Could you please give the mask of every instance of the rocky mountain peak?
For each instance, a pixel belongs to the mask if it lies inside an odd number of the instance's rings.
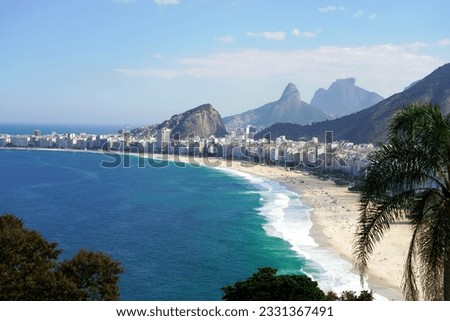
[[[321,88],[316,91],[311,101],[311,105],[317,107],[330,114],[336,116],[341,116],[355,112],[374,105],[384,99],[382,97],[375,93],[356,86],[356,79],[352,77],[353,78],[338,79],[330,85],[328,89]]]
[[[356,82],[356,78],[350,77],[352,78],[339,79],[338,78],[334,84],[339,85],[344,85],[351,86],[351,87],[355,86]]]
[[[213,135],[217,137],[224,137],[227,133],[220,114],[211,104],[204,104],[182,113],[174,115],[168,120],[165,121],[158,125],[153,125],[137,128],[131,131],[133,135],[140,137],[156,136],[157,130],[165,128],[171,129],[171,136],[177,135],[179,138],[184,139],[190,137],[198,136],[202,138],[208,138]]]
[[[288,98],[292,98],[292,96],[294,96],[298,97],[299,102],[301,100],[299,91],[295,84],[291,83],[289,83],[284,90],[280,100]]]
[[[300,137],[323,137],[325,131],[332,131],[334,139],[339,140],[349,140],[355,143],[377,143],[385,141],[393,114],[398,110],[411,104],[422,103],[429,103],[439,105],[444,115],[450,114],[450,64],[445,64],[437,69],[427,76],[405,90],[379,102],[373,106],[340,118],[326,122],[318,122],[309,126],[276,124],[271,127],[267,128],[256,135],[255,140],[262,137],[270,132],[273,137],[284,135],[288,138],[293,139]]]
[[[229,116],[224,118],[224,122],[227,129],[231,130],[244,127],[248,125],[253,125],[260,129],[267,127],[278,122],[289,122],[302,124],[306,124],[331,118],[329,115],[317,108],[315,108],[306,103],[301,101],[300,93],[296,86],[292,83],[289,83],[285,88],[280,99],[266,104],[257,108],[249,110],[241,114]]]
[[[220,114],[211,104],[204,104],[189,110],[183,113],[172,116],[170,120],[165,121],[158,126],[159,129],[164,127],[172,129],[172,134],[179,134],[181,139],[190,136],[199,136],[202,138],[208,138],[212,135],[219,137],[224,137],[227,133]]]

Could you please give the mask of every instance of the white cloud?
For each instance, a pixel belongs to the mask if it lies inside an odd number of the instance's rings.
[[[413,43],[404,45],[405,47],[406,48],[411,49],[415,51],[417,51],[419,50],[427,47],[427,44],[423,42],[415,42]]]
[[[328,12],[332,12],[336,10],[336,7],[334,6],[327,6],[325,7],[319,7],[319,11],[324,13]]]
[[[217,37],[216,40],[217,40],[224,43],[233,43],[235,40],[233,36],[231,35],[224,35],[226,36]]]
[[[355,12],[352,16],[354,18],[359,18],[364,16],[365,14],[366,13],[362,10],[359,10]],[[372,20],[374,20],[379,17],[378,16],[376,13],[372,13],[367,16],[367,19]]]
[[[163,57],[164,56],[160,53],[159,52],[151,54],[151,58],[154,59],[162,59]]]
[[[297,28],[296,28],[292,30],[292,34],[297,37],[308,37],[306,38],[314,37],[321,31],[319,30],[315,31],[317,32],[307,31],[302,31]]]
[[[445,39],[441,39],[438,43],[439,45],[444,46],[450,46],[450,39],[448,38],[443,38]]]
[[[385,97],[401,90],[411,82],[422,78],[436,68],[444,63],[441,59],[421,54],[415,49],[416,45],[382,45],[362,47],[347,47],[325,46],[310,50],[272,51],[255,49],[222,52],[202,57],[177,59],[174,69],[160,69],[154,68],[140,69],[120,68],[115,71],[125,75],[137,77],[160,77],[164,78],[187,77],[202,79],[214,78],[235,79],[266,79],[270,77],[281,77],[294,79],[310,87],[310,96],[318,88],[330,83],[338,78],[347,77],[356,77],[360,86],[379,93]]]
[[[154,0],[154,3],[158,5],[175,5],[180,3],[180,1],[178,0]]]
[[[359,10],[353,14],[352,17],[358,18],[356,17],[362,17],[364,15],[364,11],[363,10]]]
[[[342,6],[338,6],[330,5],[331,6],[319,7],[318,10],[323,13],[333,12],[338,10],[341,11],[345,11],[346,9],[346,8]]]
[[[246,35],[250,37],[255,37],[264,38],[268,40],[282,41],[285,39],[286,35],[286,33],[281,31],[267,31],[258,33],[254,32],[247,32]]]

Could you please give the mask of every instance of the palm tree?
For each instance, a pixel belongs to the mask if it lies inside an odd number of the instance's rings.
[[[389,129],[388,143],[372,154],[370,163],[367,168],[367,173],[360,196],[360,213],[354,245],[354,263],[360,274],[362,283],[367,269],[367,264],[376,244],[392,224],[406,220],[411,223],[412,233],[403,274],[402,289],[406,300],[450,300],[450,116],[442,116],[439,106],[428,104],[417,104],[404,108],[395,114]]]

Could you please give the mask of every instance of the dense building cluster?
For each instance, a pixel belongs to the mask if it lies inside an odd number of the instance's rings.
[[[58,149],[89,150],[100,150],[146,154],[164,154],[203,157],[211,157],[235,160],[244,162],[265,164],[282,166],[288,169],[307,169],[322,168],[330,170],[340,170],[352,176],[361,175],[363,168],[368,164],[368,156],[374,149],[373,144],[357,144],[347,141],[333,141],[332,132],[325,132],[322,140],[317,137],[310,139],[289,140],[284,136],[273,138],[268,135],[261,139],[255,141],[254,137],[256,130],[252,125],[245,128],[232,131],[223,137],[217,137],[211,136],[206,138],[193,135],[181,138],[179,134],[173,133],[167,128],[158,129],[155,135],[145,137],[139,136],[120,130],[115,134],[107,134],[101,135],[82,133],[78,134],[72,133],[59,134],[55,133],[44,135],[38,130],[29,135],[18,135],[0,134],[0,147]]]

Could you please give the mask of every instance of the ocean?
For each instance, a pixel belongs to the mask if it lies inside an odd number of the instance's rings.
[[[309,215],[311,209],[301,204],[301,197],[275,182],[228,169],[185,166],[173,163],[163,168],[138,166],[137,158],[128,159],[131,166],[108,168],[101,167],[102,161],[111,161],[109,157],[98,153],[2,149],[0,153],[0,213],[11,213],[24,220],[27,227],[37,230],[49,241],[58,243],[64,251],[60,259],[69,258],[82,248],[106,252],[121,263],[125,270],[120,279],[120,300],[221,300],[223,286],[245,279],[256,272],[258,267],[270,266],[278,269],[280,273],[304,273],[317,280],[322,289],[339,291],[360,289],[358,277],[351,272],[351,265],[330,249],[319,247],[308,234],[312,225]]]
[[[42,135],[47,135],[55,132],[60,134],[67,133],[73,133],[78,134],[82,133],[93,134],[116,134],[121,129],[130,130],[139,126],[114,124],[100,125],[96,125],[90,124],[86,125],[72,124],[53,124],[31,123],[22,124],[12,123],[4,123],[0,122],[0,134],[23,135],[32,135],[35,130],[40,130]]]

